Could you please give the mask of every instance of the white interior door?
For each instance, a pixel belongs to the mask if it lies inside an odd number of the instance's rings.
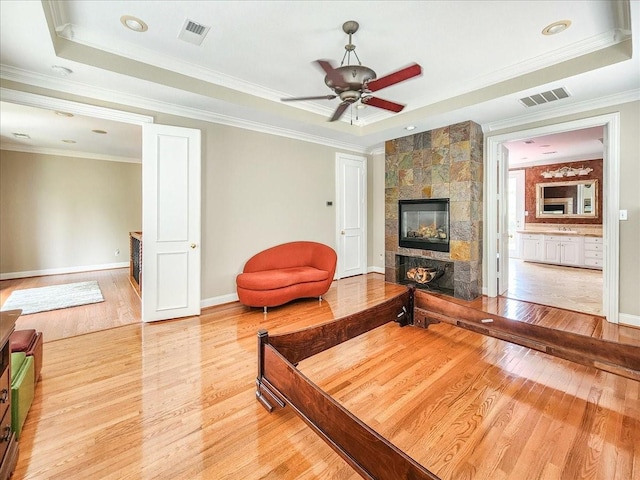
[[[520,257],[520,244],[518,231],[524,229],[525,215],[524,205],[525,201],[525,174],[524,170],[509,171],[508,190],[508,216],[509,256],[515,258]]]
[[[153,124],[143,125],[142,196],[143,211],[142,286],[142,321],[154,321],[200,314],[200,267],[201,263],[200,244],[200,194],[201,146],[199,130]]]
[[[366,273],[367,246],[366,239],[366,219],[367,215],[366,202],[366,158],[342,153],[336,155],[337,221],[337,243],[338,253],[337,277],[342,278]]]

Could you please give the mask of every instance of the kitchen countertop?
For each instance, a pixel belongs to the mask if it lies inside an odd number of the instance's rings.
[[[526,234],[534,234],[555,235],[578,236],[589,237],[602,238],[602,234],[598,233],[591,233],[579,232],[571,230],[570,231],[556,230],[518,230],[517,233]]]

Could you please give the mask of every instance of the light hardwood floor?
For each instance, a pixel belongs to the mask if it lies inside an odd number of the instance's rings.
[[[271,333],[301,328],[361,310],[395,294],[404,287],[385,283],[381,275],[372,274],[335,281],[323,301],[303,300],[270,310],[268,314],[235,303],[204,310],[199,317],[147,324],[136,323],[45,343],[43,375],[20,440],[20,456],[14,479],[352,479],[361,478],[288,408],[269,415],[255,399],[257,329],[266,328]],[[640,384],[445,324],[432,325],[426,330],[391,323],[300,363],[301,370],[362,419],[444,479],[631,479],[640,477]],[[503,298],[480,298],[469,304],[487,312],[640,346],[640,330],[608,325],[599,318]],[[133,301],[123,311],[136,308]],[[132,288],[117,281],[121,288]]]
[[[18,320],[16,327],[20,329],[33,328],[42,332],[46,342],[140,322],[140,302],[139,298],[131,286],[128,279],[129,268],[36,277],[0,281],[0,305],[3,305],[11,293],[16,290],[95,280],[99,283],[105,302],[22,316]]]
[[[509,289],[504,295],[509,298],[538,303],[595,315],[602,315],[603,277],[601,270],[578,268],[531,262],[526,262],[519,259],[510,259],[509,270]]]

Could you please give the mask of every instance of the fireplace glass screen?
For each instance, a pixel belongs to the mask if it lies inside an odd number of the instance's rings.
[[[417,200],[399,200],[399,243],[400,247],[412,248],[445,252],[449,252],[449,199],[421,199]]]

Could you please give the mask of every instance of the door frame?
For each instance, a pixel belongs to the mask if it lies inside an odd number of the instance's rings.
[[[619,318],[619,225],[618,218],[619,206],[620,158],[620,113],[615,113],[602,115],[504,134],[486,137],[485,146],[486,172],[498,172],[499,147],[505,142],[545,135],[600,126],[604,126],[603,205],[603,243],[604,247],[603,268],[603,315],[609,322],[618,324]],[[497,297],[496,259],[499,230],[496,205],[498,188],[498,175],[485,175],[486,202],[484,210],[487,227],[485,231],[486,261],[483,273],[483,278],[487,297]]]
[[[344,183],[344,179],[341,173],[342,171],[340,167],[343,160],[356,161],[362,163],[361,180],[362,185],[361,194],[358,200],[360,203],[362,211],[362,249],[360,261],[362,266],[362,274],[367,273],[367,237],[368,233],[367,228],[368,205],[367,198],[367,157],[365,156],[344,153],[338,152],[335,157],[335,163],[336,213],[335,217],[336,225],[336,248],[338,258],[336,272],[336,278],[339,279],[344,276],[344,252],[342,246],[342,222],[341,213],[343,209],[342,187]]]
[[[517,170],[509,171],[509,181],[513,178],[516,183],[516,205],[514,205],[517,224],[517,228],[521,229],[526,221],[524,212],[525,212],[524,206],[525,198],[525,175],[523,169]],[[515,231],[515,252],[509,249],[510,258],[520,258],[522,255],[519,234]],[[507,204],[507,208],[509,208],[510,204]]]

